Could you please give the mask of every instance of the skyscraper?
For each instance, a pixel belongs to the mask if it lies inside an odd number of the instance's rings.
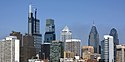
[[[93,46],[94,48],[94,53],[99,53],[99,34],[98,33],[95,25],[93,25],[90,32],[88,42],[88,46]]]
[[[63,43],[64,41],[64,51],[65,49],[65,44],[67,39],[72,39],[72,33],[70,29],[66,26],[65,26],[61,33],[61,39]]]
[[[113,36],[114,48],[114,62],[116,62],[116,58],[117,52],[116,45],[119,45],[119,42],[117,30],[114,28],[112,28],[109,35],[112,36]]]
[[[18,40],[16,36],[9,36],[7,37],[1,41],[0,42],[0,62],[20,62],[20,43],[19,45],[20,41],[21,40]]]
[[[35,9],[35,13],[34,17],[32,11],[32,7],[33,6],[29,5],[29,9],[28,20],[28,35],[32,35],[34,38],[34,45],[36,49],[36,53],[38,54],[40,52],[42,40],[42,35],[40,33],[40,21],[41,20],[37,19],[37,9]]]
[[[46,19],[46,31],[44,37],[44,43],[52,43],[53,40],[56,40],[55,30],[55,26],[54,21],[53,19]]]
[[[113,37],[109,35],[104,35],[104,39],[101,43],[101,62],[114,62],[114,48]]]
[[[113,36],[113,40],[115,44],[115,45],[119,45],[119,42],[117,30],[114,28],[112,28],[109,35],[112,36]]]

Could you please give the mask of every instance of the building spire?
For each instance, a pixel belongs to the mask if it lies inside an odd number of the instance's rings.
[[[30,3],[29,8],[29,13],[32,13],[32,5]]]
[[[95,23],[93,19],[93,26],[95,26]]]

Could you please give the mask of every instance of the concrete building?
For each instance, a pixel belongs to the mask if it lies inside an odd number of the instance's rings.
[[[116,62],[125,62],[125,45],[116,45],[117,53],[116,58]]]
[[[50,47],[50,62],[59,62],[60,60],[58,59],[63,58],[64,55],[63,54],[64,51],[63,46],[63,42],[59,41],[52,41],[52,43]]]
[[[0,62],[20,62],[20,40],[18,40],[16,36],[9,36],[7,37],[1,41],[0,42]]]
[[[81,55],[84,60],[86,60],[91,59],[91,55],[94,54],[94,50],[93,46],[83,46],[81,50]]]
[[[20,45],[20,62],[27,62],[29,58],[31,58],[35,57],[36,53],[34,45],[34,39],[32,35],[27,35],[29,34],[22,35],[20,32],[12,31],[12,33],[10,33],[10,36],[16,36],[17,38],[18,39],[19,39],[21,44]]]
[[[18,37],[16,38],[20,40],[20,62],[22,62],[24,60],[22,55],[23,55],[22,51],[23,52],[22,48],[23,46],[23,34],[22,36],[21,32],[12,31],[10,34],[10,36],[14,36]]]
[[[67,39],[66,42],[66,48],[65,52],[68,51],[73,52],[74,56],[80,56],[80,44],[81,40],[77,39]]]
[[[114,47],[113,36],[108,35],[104,35],[104,39],[101,43],[101,61],[104,62],[114,62]]]

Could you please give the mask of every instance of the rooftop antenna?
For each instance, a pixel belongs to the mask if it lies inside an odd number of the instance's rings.
[[[95,26],[95,23],[93,19],[93,26]]]

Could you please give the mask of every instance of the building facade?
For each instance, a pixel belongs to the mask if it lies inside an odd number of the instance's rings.
[[[22,58],[21,62],[28,62],[28,59],[35,58],[36,54],[36,50],[34,49],[36,49],[34,45],[34,40],[33,36],[26,34],[23,36],[23,47],[20,49],[22,50],[21,53],[22,53],[21,58]]]
[[[46,31],[44,37],[44,43],[52,43],[53,40],[56,40],[55,30],[55,26],[54,21],[53,19],[46,19]]]
[[[116,45],[117,53],[116,58],[116,62],[125,62],[125,45]]]
[[[10,36],[8,37],[7,37],[1,41],[0,42],[0,62],[20,62],[20,40],[18,40],[16,36]]]
[[[114,62],[114,49],[113,36],[108,35],[104,35],[104,39],[101,43],[101,61],[104,62]]]
[[[73,52],[74,56],[80,56],[80,44],[81,40],[77,39],[67,39],[66,42],[66,48],[65,52],[68,51]]]
[[[81,50],[81,55],[84,60],[86,60],[91,59],[91,55],[94,54],[94,50],[93,46],[83,46]]]
[[[66,26],[65,26],[63,30],[61,32],[61,39],[63,43],[64,41],[64,51],[66,50],[65,46],[66,47],[65,43],[66,45],[66,40],[68,39],[72,39],[72,33],[70,29]]]
[[[41,46],[41,59],[43,60],[47,59],[45,60],[50,60],[50,47],[51,43],[43,43]]]
[[[88,46],[93,46],[94,48],[94,53],[99,53],[99,34],[98,33],[95,25],[93,25],[90,32],[88,42]]]
[[[119,45],[119,42],[117,30],[114,28],[112,28],[109,35],[112,36],[113,36],[114,48],[114,62],[116,62],[116,58],[117,52],[116,45]]]
[[[41,50],[40,51],[41,47],[42,39],[42,35],[40,33],[40,21],[41,20],[37,19],[37,9],[35,9],[35,15],[33,17],[32,7],[33,6],[29,5],[29,9],[28,20],[28,35],[32,35],[34,38],[34,45],[36,49],[36,53],[39,54],[39,53]]]
[[[63,51],[64,53],[63,48],[63,42],[59,41],[52,41],[52,43],[50,47],[50,62],[59,62],[60,60],[58,59],[63,58]]]

